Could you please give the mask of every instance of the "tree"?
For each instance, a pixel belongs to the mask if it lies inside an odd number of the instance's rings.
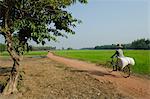
[[[147,39],[140,39],[136,40],[131,43],[131,47],[134,49],[150,49],[150,40],[149,39],[145,40]]]
[[[146,49],[144,50],[150,49],[150,40],[149,39],[141,38],[143,39],[138,39],[133,41],[133,42],[126,44],[122,44],[123,48],[126,49]],[[111,45],[105,45],[99,46],[95,46],[94,49],[116,49],[117,46],[113,44]]]
[[[67,50],[73,50],[73,48],[69,47],[68,46]]]
[[[97,50],[98,49],[115,49],[117,46],[113,44],[112,45],[108,45],[96,46],[93,48]]]
[[[52,41],[50,40],[57,41],[56,37],[59,36],[66,37],[68,36],[64,33],[69,33],[74,34],[75,32],[71,29],[76,26],[76,24],[80,22],[80,21],[73,17],[66,9],[69,5],[70,6],[78,1],[81,3],[87,3],[87,0],[0,0],[0,34],[4,36],[7,47],[7,51],[8,51],[14,63],[13,62],[13,67],[11,71],[10,77],[6,86],[3,91],[3,94],[8,94],[12,93],[17,92],[17,84],[19,73],[19,67],[20,57],[27,48],[28,50],[28,40],[32,40],[36,42],[37,44],[42,43],[43,45],[45,44],[45,40]]]

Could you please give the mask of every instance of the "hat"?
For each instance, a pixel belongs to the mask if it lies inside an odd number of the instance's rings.
[[[124,47],[120,44],[117,44],[118,49],[119,48],[123,48]]]

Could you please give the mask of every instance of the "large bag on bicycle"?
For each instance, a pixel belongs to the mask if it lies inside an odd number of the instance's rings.
[[[135,62],[133,58],[129,57],[119,57],[118,65],[122,67],[123,68],[128,65],[135,65]]]

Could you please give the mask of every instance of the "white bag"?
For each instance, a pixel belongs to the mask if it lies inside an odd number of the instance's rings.
[[[119,57],[118,65],[122,67],[122,70],[125,66],[130,65],[135,65],[135,62],[133,58],[129,57]]]

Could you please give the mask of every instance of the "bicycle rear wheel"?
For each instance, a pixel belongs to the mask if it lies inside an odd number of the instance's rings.
[[[123,68],[121,73],[124,78],[126,78],[130,76],[130,66],[128,65]]]

